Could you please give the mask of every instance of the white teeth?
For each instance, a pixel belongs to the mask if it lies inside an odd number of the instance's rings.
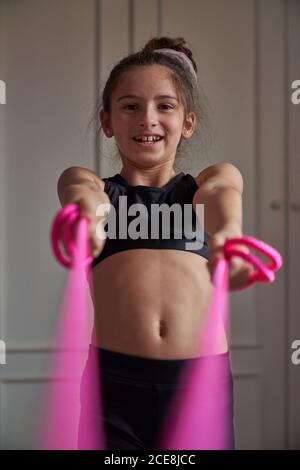
[[[140,137],[135,137],[135,141],[136,140],[145,142],[150,141],[148,142],[157,141],[161,139],[161,137],[155,136],[142,136]]]

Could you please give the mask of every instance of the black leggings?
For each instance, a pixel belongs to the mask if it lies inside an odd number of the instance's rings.
[[[198,359],[163,360],[159,359],[147,358],[110,351],[90,345],[88,358],[88,362],[94,353],[100,362],[100,367],[99,371],[101,382],[103,410],[103,418],[96,410],[92,410],[91,418],[96,426],[103,419],[107,450],[143,450],[158,449],[157,441],[170,400],[173,394],[178,388],[178,379],[183,368],[187,363]],[[224,379],[229,389],[229,400],[224,404],[230,417],[229,430],[229,439],[228,448],[234,449],[233,408],[233,384],[230,363],[229,352],[215,356],[203,357],[201,361],[210,360],[213,368],[214,361],[222,361],[222,377],[220,377],[220,386],[224,387]],[[90,406],[88,398],[84,392],[87,381],[86,367],[83,374],[81,385],[81,409],[86,406]],[[85,424],[81,415],[79,426],[78,445],[79,449],[85,449],[84,434]]]

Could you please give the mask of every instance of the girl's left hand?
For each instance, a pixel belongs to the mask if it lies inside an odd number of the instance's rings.
[[[254,268],[252,265],[241,258],[236,256],[232,256],[229,261],[229,290],[238,290],[245,286],[250,275],[254,272]],[[223,247],[226,240],[243,236],[240,234],[238,235],[229,229],[223,229],[212,236],[208,242],[208,247],[210,255],[210,258],[207,265],[211,276],[212,277],[216,264],[219,258],[224,258],[224,254]],[[238,249],[246,253],[250,252],[249,248],[243,245],[237,245]]]

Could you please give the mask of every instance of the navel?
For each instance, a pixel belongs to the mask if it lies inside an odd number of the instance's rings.
[[[164,321],[162,320],[160,320],[159,325],[159,336],[161,337],[165,337],[166,335],[166,325]]]

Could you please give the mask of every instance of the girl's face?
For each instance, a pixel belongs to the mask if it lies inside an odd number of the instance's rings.
[[[151,66],[138,66],[122,74],[111,97],[111,111],[110,116],[101,109],[100,118],[105,134],[109,137],[114,135],[123,163],[132,164],[137,167],[146,168],[159,164],[169,162],[173,163],[176,154],[176,150],[181,138],[190,138],[195,128],[195,114],[191,113],[186,118],[183,105],[170,78],[170,73],[166,67],[158,65]],[[135,139],[146,135],[160,136],[161,140],[154,142],[140,142]]]

